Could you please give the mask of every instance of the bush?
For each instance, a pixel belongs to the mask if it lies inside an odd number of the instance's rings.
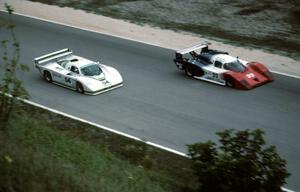
[[[15,98],[27,98],[28,94],[24,87],[22,82],[17,76],[17,71],[27,71],[29,70],[28,66],[19,62],[20,58],[20,45],[17,39],[15,32],[15,26],[13,22],[9,16],[9,21],[1,21],[0,26],[0,32],[5,31],[4,32],[9,34],[9,37],[5,38],[0,38],[0,50],[1,48],[0,55],[1,59],[0,60],[0,129],[5,129],[8,121],[11,115],[16,103],[18,100]],[[7,4],[5,4],[6,9],[7,13],[11,16],[14,10]]]
[[[198,178],[199,184],[199,191],[204,192],[210,192],[214,191],[223,192],[241,192],[239,191],[248,192],[279,192],[289,174],[286,169],[286,161],[277,154],[275,146],[264,147],[265,143],[262,130],[257,130],[252,131],[248,130],[244,131],[238,131],[234,134],[234,130],[226,130],[216,134],[220,137],[219,141],[221,145],[219,147],[214,143],[210,141],[188,145],[189,154],[193,161],[193,168]]]

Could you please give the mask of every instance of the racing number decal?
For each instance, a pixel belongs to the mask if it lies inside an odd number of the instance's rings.
[[[71,78],[65,77],[65,82],[71,84]]]
[[[253,78],[255,75],[253,73],[250,73],[246,74],[247,78]]]
[[[205,74],[206,74],[208,79],[218,79],[218,77],[219,77],[217,73],[209,72],[211,71],[206,71]]]

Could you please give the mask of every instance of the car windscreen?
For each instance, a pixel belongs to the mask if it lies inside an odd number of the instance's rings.
[[[88,76],[96,76],[101,74],[102,72],[101,67],[100,69],[99,65],[95,64],[90,64],[92,65],[88,65],[81,68],[81,71],[83,75]]]
[[[237,72],[243,72],[247,69],[246,68],[239,60],[234,61],[229,63],[224,64],[224,69],[225,69]]]

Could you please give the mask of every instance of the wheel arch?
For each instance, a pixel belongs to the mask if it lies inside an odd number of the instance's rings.
[[[223,78],[225,81],[226,86],[234,88],[236,88],[238,80],[237,82],[237,80],[234,74],[230,72],[228,73],[224,73]]]
[[[78,80],[77,79],[75,85],[76,91],[78,91],[80,93],[84,94],[86,90],[86,88],[82,82]]]
[[[52,83],[53,79],[53,76],[50,70],[44,69],[42,72],[43,77],[47,82]]]

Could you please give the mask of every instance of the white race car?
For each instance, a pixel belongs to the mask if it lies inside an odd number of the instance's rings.
[[[44,55],[34,59],[35,67],[39,70],[41,74],[47,82],[56,84],[73,90],[77,90],[78,92],[93,95],[99,94],[122,86],[123,85],[123,81],[122,77],[119,72],[115,69],[109,66],[96,62],[74,55],[70,49],[64,49],[45,55]]]

